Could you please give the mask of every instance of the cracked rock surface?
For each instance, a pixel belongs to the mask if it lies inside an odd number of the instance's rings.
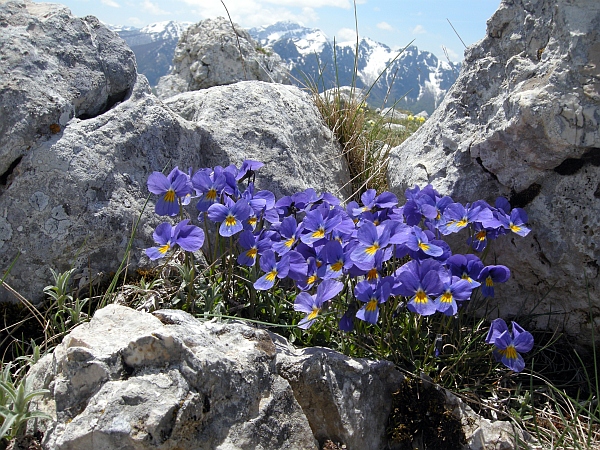
[[[320,449],[328,442],[339,442],[349,449],[380,450],[388,447],[388,425],[393,406],[392,396],[400,395],[411,403],[423,402],[409,388],[405,378],[391,362],[348,357],[329,349],[317,347],[297,349],[281,336],[237,322],[200,321],[180,310],[158,310],[151,314],[112,304],[96,312],[92,320],[75,328],[55,350],[38,361],[28,373],[34,388],[48,388],[51,393],[31,406],[51,414],[53,420],[46,424],[43,445],[48,450],[113,449],[146,450]],[[463,444],[446,448],[457,449],[514,448],[516,436],[523,437],[506,422],[491,422],[478,416],[458,398],[440,388],[430,387],[430,393],[439,397],[462,429],[456,439]],[[394,416],[395,423],[425,419],[413,416],[407,417]],[[445,429],[445,423],[435,422],[435,430]],[[430,432],[421,426],[420,435]]]
[[[392,151],[388,176],[392,190],[401,195],[407,188],[430,183],[444,195],[450,195],[455,201],[468,202],[484,199],[493,205],[498,196],[506,196],[514,207],[524,207],[528,213],[532,232],[525,238],[505,238],[501,248],[497,247],[497,263],[506,265],[512,270],[512,279],[497,290],[497,299],[486,305],[487,310],[505,317],[535,311],[537,326],[552,329],[557,328],[577,337],[580,344],[591,344],[592,326],[600,337],[600,240],[600,4],[595,0],[505,0],[488,22],[486,38],[467,49],[459,78],[431,118],[412,137]],[[592,320],[585,286],[586,280],[589,286]]]

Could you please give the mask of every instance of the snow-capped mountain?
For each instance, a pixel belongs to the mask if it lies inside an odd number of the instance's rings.
[[[428,52],[420,51],[414,46],[410,46],[405,49],[393,50],[387,46],[367,38],[361,38],[358,44],[358,68],[356,87],[368,90],[373,84],[368,101],[372,106],[381,107],[385,99],[387,107],[398,101],[397,106],[417,112],[424,110],[431,114],[458,76],[460,65],[438,60],[436,56]],[[280,55],[287,64],[293,78],[302,82],[309,80],[318,83],[320,90],[328,89],[337,85],[350,85],[353,81],[356,47],[356,42],[336,42],[334,47],[333,43],[322,31],[303,27],[297,24],[288,22],[280,22],[270,26],[250,29],[250,33],[262,47],[271,49]]]
[[[382,107],[385,99],[387,107],[398,101],[397,107],[405,108],[415,112],[426,111],[431,114],[458,76],[460,65],[440,60],[434,55],[411,45],[401,52],[367,38],[361,38],[358,47],[358,76],[356,82],[357,88],[369,88],[375,83],[369,95],[368,102],[375,107]],[[249,32],[261,47],[272,50],[280,55],[290,70],[293,84],[304,85],[308,82],[317,83],[320,91],[334,87],[338,82],[340,86],[352,84],[357,42],[335,42],[335,52],[333,43],[321,30],[308,28],[292,22],[279,22],[270,26],[250,29]],[[139,72],[145,74],[151,85],[155,86],[159,78],[169,73],[175,48],[179,37],[190,24],[170,21],[152,24],[140,29],[128,27],[112,27],[130,46],[135,53]]]
[[[148,25],[142,28],[126,27],[120,27],[110,26],[112,30],[118,33],[121,38],[128,44],[135,54],[138,67],[138,71],[146,76],[153,87],[158,83],[158,79],[170,72],[174,51],[180,36],[192,23],[188,22],[164,21]]]

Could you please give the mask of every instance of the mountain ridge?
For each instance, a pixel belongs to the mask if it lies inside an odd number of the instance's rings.
[[[367,37],[360,38],[358,45],[358,74],[354,76],[356,41],[332,42],[325,33],[316,28],[309,28],[290,21],[283,21],[268,26],[251,28],[247,31],[264,51],[272,51],[280,55],[290,72],[294,84],[304,85],[308,82],[316,83],[321,91],[340,85],[351,85],[354,79],[357,89],[370,90],[368,102],[373,107],[395,106],[415,112],[427,111],[430,115],[459,75],[460,64],[440,60],[432,53],[420,50],[415,46],[410,45],[398,51]],[[139,72],[145,74],[152,86],[157,84],[159,78],[170,72],[172,59],[178,39],[191,23],[166,21],[148,25],[142,28],[126,27],[110,27],[125,40],[135,53]]]

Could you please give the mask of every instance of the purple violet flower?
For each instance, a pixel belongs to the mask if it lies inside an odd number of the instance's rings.
[[[510,216],[502,214],[503,215],[499,215],[499,219],[502,224],[506,229],[511,231],[516,234],[523,237],[527,235],[531,231],[526,225],[528,220],[528,216],[524,209],[519,208],[515,208],[510,212]]]
[[[457,277],[452,277],[452,283],[444,283],[443,292],[434,302],[436,306],[437,311],[449,316],[452,316],[456,314],[458,310],[458,305],[457,301],[464,301],[469,300],[473,287],[467,280],[464,280]]]
[[[224,173],[211,173],[210,169],[200,169],[191,178],[192,185],[198,194],[199,198],[196,208],[202,212],[206,212],[211,205],[219,201],[219,199],[226,185],[226,179]]]
[[[150,192],[161,196],[155,206],[155,211],[158,216],[174,216],[179,214],[180,208],[178,199],[183,198],[192,193],[192,186],[188,175],[176,167],[166,176],[160,172],[153,172],[148,179],[147,185]]]
[[[152,235],[155,241],[159,246],[146,249],[146,254],[151,260],[155,260],[164,257],[168,250],[178,244],[183,250],[194,252],[199,250],[203,245],[205,237],[204,232],[199,227],[192,225],[188,225],[189,220],[187,219],[180,222],[173,228],[170,223],[166,222],[159,224]]]
[[[452,275],[468,281],[473,288],[479,287],[480,283],[476,281],[484,267],[483,263],[481,261],[476,255],[468,254],[466,255],[456,254],[451,256],[447,259],[446,263]]]
[[[305,292],[298,293],[294,303],[294,310],[306,313],[307,315],[299,322],[298,326],[303,329],[307,329],[311,326],[323,307],[324,302],[328,301],[337,295],[343,288],[343,283],[333,280],[325,280],[317,287],[317,291],[315,295],[310,295]]]
[[[375,285],[372,284],[365,280],[358,283],[355,288],[354,293],[356,298],[365,304],[359,310],[356,314],[357,318],[372,324],[376,324],[378,319],[379,309],[379,304],[387,301],[391,293],[392,287],[388,280],[382,280]]]
[[[328,237],[332,230],[340,224],[342,220],[342,217],[337,210],[331,210],[326,206],[322,207],[319,207],[306,213],[306,215],[303,220],[304,230],[306,233],[301,236],[301,241],[308,245],[309,245]]]
[[[235,202],[226,196],[225,201],[225,206],[217,202],[209,207],[207,212],[210,220],[217,223],[221,222],[219,229],[219,234],[224,237],[229,237],[243,230],[243,221],[247,219],[251,213],[251,209],[248,203],[245,199],[241,199],[234,203]]]
[[[240,183],[247,179],[255,177],[255,171],[264,166],[262,162],[251,160],[244,160],[240,169],[235,178]]]
[[[271,241],[262,234],[257,237],[250,231],[246,230],[241,233],[239,237],[239,243],[243,250],[238,256],[237,261],[240,265],[250,266],[254,266],[258,254],[262,254],[271,247]]]
[[[377,251],[381,248],[385,248],[388,244],[390,236],[388,228],[383,226],[377,227],[372,222],[364,222],[362,226],[358,229],[357,235],[357,239],[359,243],[350,256],[354,262],[359,264],[370,263],[374,258]]]
[[[496,345],[493,353],[496,360],[501,362],[510,369],[516,372],[521,372],[525,367],[525,363],[523,358],[519,352],[525,353],[529,351],[533,348],[534,341],[533,336],[514,321],[512,323],[512,333],[508,332],[508,327],[503,319],[499,318],[494,320],[491,325],[486,339],[486,343]]]
[[[402,295],[410,299],[407,305],[408,310],[425,316],[434,314],[437,309],[433,299],[441,294],[443,290],[443,282],[440,278],[440,273],[442,270],[441,264],[437,261],[429,259],[420,262],[413,260],[405,264],[396,271],[396,277],[397,283],[394,287],[394,293],[397,295]]]
[[[510,277],[510,270],[506,266],[500,265],[491,265],[483,268],[481,272],[478,277],[478,281],[482,283],[481,288],[482,294],[486,297],[494,297],[494,283],[499,283],[506,282]]]
[[[289,258],[285,255],[277,262],[273,250],[266,250],[259,260],[260,267],[266,274],[262,276],[254,283],[254,288],[258,290],[267,290],[273,287],[276,278],[285,278],[289,271]]]
[[[303,229],[302,225],[298,226],[295,218],[291,216],[287,216],[281,223],[278,230],[281,237],[281,241],[273,243],[272,249],[279,254],[282,255],[290,251],[296,243],[299,235]]]

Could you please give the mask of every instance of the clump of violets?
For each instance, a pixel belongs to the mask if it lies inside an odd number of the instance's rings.
[[[175,245],[188,252],[203,251],[210,264],[218,255],[202,247],[211,227],[217,240],[224,239],[234,257],[228,260],[250,268],[256,278],[250,280],[255,291],[266,291],[280,285],[297,291],[293,309],[306,315],[297,322],[300,328],[307,329],[321,318],[323,309],[332,304],[341,305],[330,310],[337,314],[341,331],[352,331],[357,323],[377,325],[383,308],[392,303],[420,316],[439,314],[452,317],[467,308],[475,291],[484,297],[495,297],[498,285],[509,280],[510,270],[501,264],[485,265],[479,255],[495,240],[506,234],[525,236],[529,233],[526,211],[519,208],[512,208],[506,199],[498,198],[493,206],[482,200],[469,204],[462,204],[438,193],[431,185],[409,189],[405,192],[406,202],[400,206],[397,196],[389,192],[378,194],[371,188],[361,195],[361,202],[352,201],[345,206],[333,195],[308,189],[277,200],[271,191],[257,189],[255,182],[256,172],[264,165],[260,162],[246,159],[239,169],[235,166],[208,168],[186,173],[176,168],[167,176],[155,171],[148,179],[148,189],[159,196],[155,210],[158,215],[187,217],[186,205],[195,198],[198,218],[204,231],[186,219],[174,225],[166,222],[159,225],[153,235],[157,245],[146,250],[147,256],[153,260],[166,256]],[[524,369],[524,361],[520,354],[529,351],[534,343],[531,335],[514,322],[511,334],[500,318],[492,323],[486,342],[495,346],[494,356],[516,373]],[[470,253],[454,253],[444,238],[455,233],[463,233]],[[211,248],[222,249],[222,243]]]

